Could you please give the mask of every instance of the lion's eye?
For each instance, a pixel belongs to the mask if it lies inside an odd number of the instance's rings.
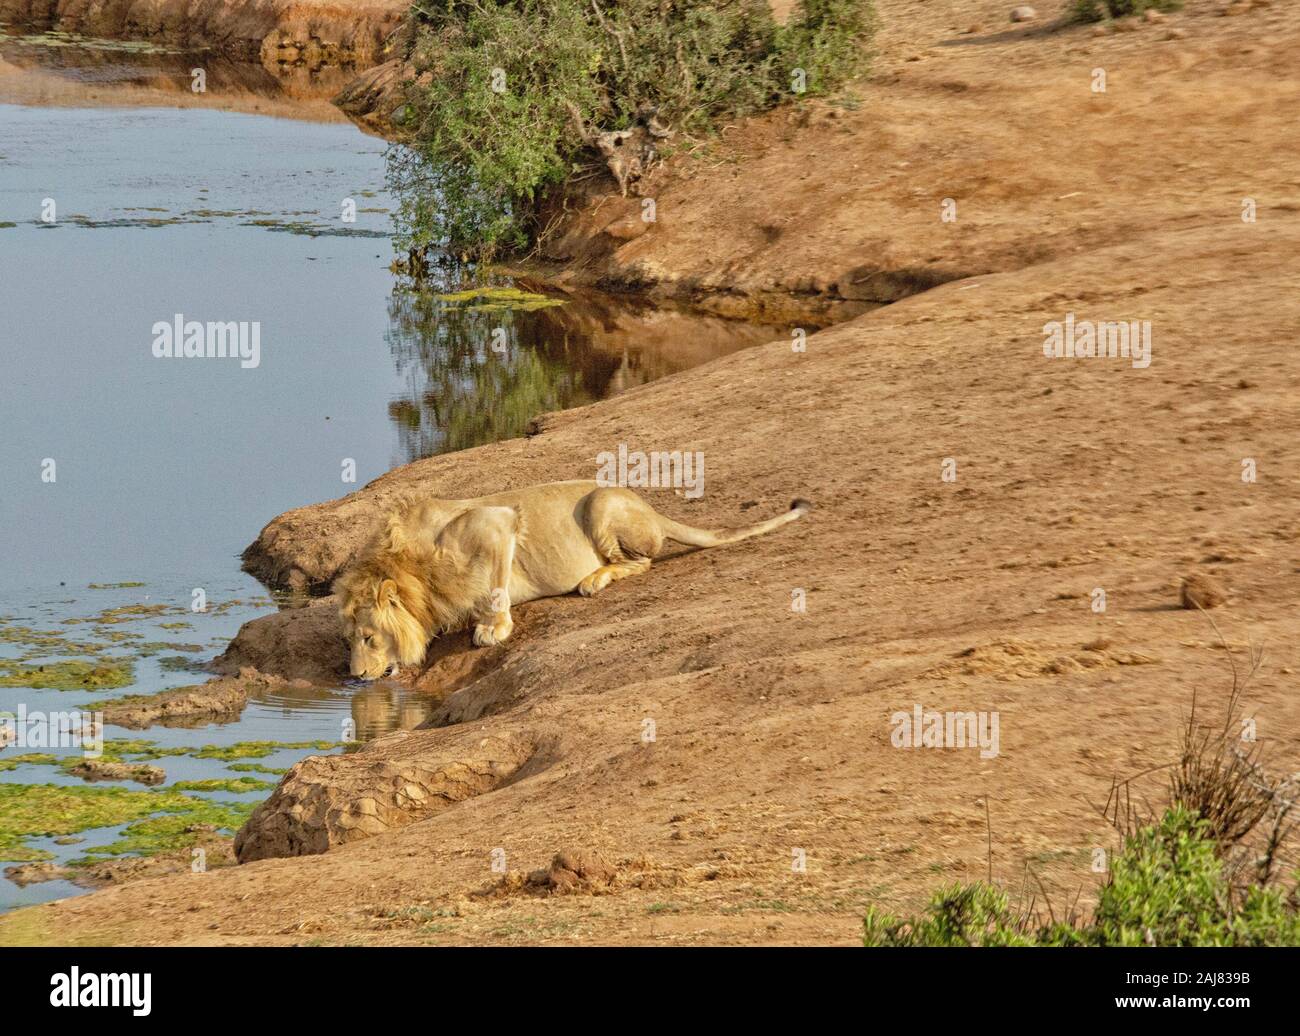
[[[364,642],[366,646],[373,646],[373,635],[369,635],[364,638]]]

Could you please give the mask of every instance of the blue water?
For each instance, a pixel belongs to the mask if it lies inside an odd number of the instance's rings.
[[[137,660],[134,685],[109,693],[0,688],[0,711],[67,710],[96,699],[200,682],[210,675],[201,670],[246,620],[275,608],[263,589],[239,571],[237,555],[267,520],[285,509],[345,493],[405,459],[388,405],[407,390],[386,343],[393,280],[382,143],[349,126],[206,110],[45,108],[0,104],[0,225],[0,273],[0,629],[26,627],[95,643],[94,623],[66,623],[123,605],[165,603],[172,613],[103,627],[202,651],[169,650]],[[423,716],[390,704],[395,689],[377,689],[378,706],[341,687],[297,690],[251,702],[238,722],[190,729],[105,730],[105,736],[143,738],[165,746],[225,745],[250,740],[339,742],[350,719],[362,738]],[[191,319],[261,322],[261,363],[253,370],[220,358],[165,361],[152,355],[152,326],[179,313]],[[155,761],[175,781],[240,776],[221,761],[178,756]],[[19,887],[0,879],[0,909],[82,891],[64,880]],[[27,843],[65,861],[119,836],[115,827],[82,833],[86,842],[62,846],[38,836]],[[0,773],[0,783],[80,784],[55,766],[27,764]],[[250,761],[280,769],[311,753],[297,748]],[[224,801],[258,801],[267,793],[191,793]],[[165,656],[193,658],[195,670],[172,672],[158,663]],[[143,587],[93,591],[88,584],[141,580]],[[0,659],[17,659],[31,648],[0,642]],[[196,586],[208,595],[205,613],[189,609]],[[112,658],[134,655],[129,641],[102,652]],[[345,457],[355,464],[357,484],[341,480]],[[353,223],[341,219],[348,198],[359,210]],[[39,749],[11,746],[0,757]],[[43,222],[51,198],[56,221]]]

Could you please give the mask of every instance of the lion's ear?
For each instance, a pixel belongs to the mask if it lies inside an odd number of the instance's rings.
[[[391,579],[384,579],[379,584],[376,591],[376,605],[393,607],[401,605],[396,582]]]

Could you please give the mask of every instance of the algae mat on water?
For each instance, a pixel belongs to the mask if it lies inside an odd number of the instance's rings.
[[[276,787],[274,783],[250,777],[238,777],[236,778],[214,778],[176,782],[171,788],[178,791],[221,792],[239,794],[270,790]]]
[[[95,828],[130,823],[121,840],[111,845],[87,850],[95,855],[115,855],[132,852],[153,853],[193,844],[205,826],[234,831],[252,809],[252,805],[211,802],[170,791],[140,791],[112,788],[16,784],[0,784],[0,860],[24,862],[51,859],[51,853],[25,845],[25,839],[40,836],[68,835]]]
[[[512,287],[498,287],[477,288],[451,293],[442,293],[434,296],[440,301],[458,309],[486,312],[496,312],[514,310],[526,312],[565,304],[565,300]]]
[[[179,746],[163,747],[149,739],[105,739],[102,758],[107,761],[150,761],[172,756],[190,756],[196,759],[211,759],[225,761],[262,758],[283,750],[306,750],[327,751],[342,747],[345,743],[322,740],[291,742],[269,741],[242,741],[229,745]]]
[[[134,681],[134,665],[129,659],[97,662],[75,661],[64,661],[39,664],[27,664],[9,661],[0,661],[0,687],[16,688],[47,689],[66,691],[126,687]]]

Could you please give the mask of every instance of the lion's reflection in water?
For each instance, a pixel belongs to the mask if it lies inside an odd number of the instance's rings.
[[[288,711],[334,711],[339,715],[338,741],[364,743],[391,731],[415,729],[429,718],[441,699],[416,692],[391,681],[368,682],[350,681],[346,686],[314,686],[291,684],[279,685],[272,691],[253,696],[256,701]]]

